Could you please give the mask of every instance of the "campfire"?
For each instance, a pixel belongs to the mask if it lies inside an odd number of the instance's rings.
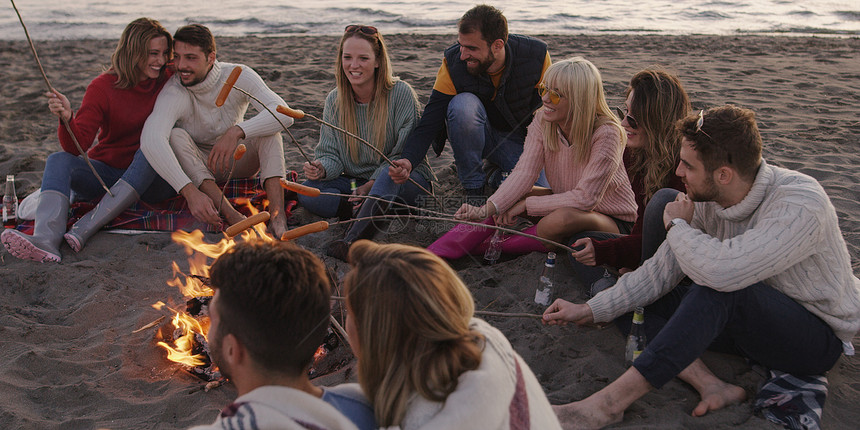
[[[266,233],[265,223],[260,223],[235,238],[225,237],[216,243],[207,243],[202,232],[198,230],[191,232],[177,231],[172,234],[173,241],[183,246],[188,258],[188,269],[186,274],[174,260],[172,264],[172,279],[166,281],[168,285],[179,289],[185,300],[183,305],[167,304],[160,301],[152,305],[156,309],[167,312],[173,315],[169,321],[161,325],[155,335],[157,345],[166,351],[166,358],[170,361],[178,364],[190,373],[208,382],[224,380],[217,367],[210,359],[207,334],[209,329],[208,305],[214,293],[209,283],[209,268],[215,259],[233,247],[237,242],[257,240],[270,241],[274,240]],[[345,366],[353,357],[349,348],[340,347],[345,343],[338,333],[329,328],[329,333],[315,354],[309,376],[313,378],[334,372]],[[249,204],[250,211],[253,215],[257,211]]]

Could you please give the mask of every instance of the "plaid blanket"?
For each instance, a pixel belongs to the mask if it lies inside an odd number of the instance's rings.
[[[769,378],[761,388],[754,403],[754,413],[759,414],[769,421],[783,425],[784,428],[794,430],[819,430],[823,406],[826,398],[828,379],[823,375],[798,376],[774,370],[770,370]]]
[[[160,231],[192,230],[197,229],[206,232],[221,232],[228,226],[224,221],[218,224],[204,223],[196,220],[188,209],[186,200],[179,195],[155,204],[148,204],[141,201],[136,202],[103,228],[108,229],[122,229]],[[266,192],[262,189],[258,176],[249,178],[233,179],[226,184],[225,195],[237,210],[247,216],[252,214],[251,205],[257,211],[267,210],[268,202]],[[68,223],[69,228],[84,215],[94,208],[99,200],[75,202],[71,205]],[[27,234],[32,234],[34,221],[24,221],[15,228]],[[297,202],[293,199],[285,201],[285,213],[289,219]],[[294,170],[287,173],[287,180],[296,181],[298,175]],[[218,186],[223,188],[223,182]]]

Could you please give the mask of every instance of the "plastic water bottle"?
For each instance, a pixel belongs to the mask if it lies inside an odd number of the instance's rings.
[[[644,322],[644,307],[637,307],[634,312],[630,334],[628,335],[625,354],[625,366],[630,367],[646,346],[646,337],[643,326]]]
[[[4,227],[12,228],[17,225],[18,199],[15,190],[14,179],[14,175],[7,175],[6,180],[5,192],[3,198],[2,215],[2,219]]]
[[[552,273],[555,265],[556,255],[554,252],[549,252],[539,279],[535,295],[535,303],[544,306],[549,306],[552,300],[553,290],[553,286]]]
[[[502,252],[501,248],[501,244],[504,239],[503,234],[501,230],[495,230],[495,231],[489,242],[489,245],[484,255],[484,263],[488,265],[492,265],[496,263],[500,257]]]

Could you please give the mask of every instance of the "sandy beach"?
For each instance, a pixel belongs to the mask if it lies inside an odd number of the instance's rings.
[[[101,232],[78,254],[63,243],[61,264],[41,264],[18,260],[2,250],[0,260],[0,429],[182,428],[213,421],[218,411],[236,397],[231,384],[208,392],[200,391],[201,381],[167,360],[153,338],[155,329],[131,332],[163,314],[150,306],[157,301],[183,301],[178,289],[165,283],[172,278],[171,261],[187,269],[185,252],[164,232],[128,236]],[[628,79],[643,67],[659,64],[679,74],[697,110],[731,102],[756,111],[765,143],[764,156],[770,163],[804,172],[820,181],[835,206],[855,274],[860,274],[860,67],[860,39],[766,37],[760,36],[544,36],[554,60],[581,54],[600,68],[611,105],[621,104]],[[579,400],[600,389],[623,372],[624,341],[616,328],[543,327],[536,319],[487,317],[488,321],[503,331],[534,371],[553,404]],[[46,88],[25,42],[0,40],[0,175],[15,174],[19,199],[39,188],[47,154],[57,151],[56,122],[41,95]],[[338,37],[219,38],[219,59],[251,65],[291,106],[321,117],[325,94],[334,87],[333,66]],[[696,390],[677,380],[635,402],[615,428],[780,428],[752,414],[752,400],[694,419],[689,414],[698,401]],[[488,267],[467,258],[452,263],[472,290],[478,310],[537,313],[543,310],[533,303],[534,286],[545,255],[534,253]],[[88,82],[105,68],[116,42],[101,40],[35,41],[50,82],[78,107]],[[415,88],[423,104],[427,101],[444,49],[457,39],[452,35],[386,35],[395,73]],[[822,423],[826,429],[855,429],[860,419],[860,358],[843,356],[829,374],[829,391]],[[743,387],[752,399],[764,379],[741,358],[709,353],[703,358],[719,377]],[[376,236],[376,240],[427,246],[451,225],[411,221]],[[301,238],[297,242],[319,254],[336,274],[343,274],[349,266],[324,255],[324,244],[344,234],[342,225]],[[435,188],[441,196],[456,199],[460,194],[449,151],[430,161],[440,181]],[[585,301],[584,288],[575,281],[570,263],[560,258],[558,296],[575,301]],[[307,152],[312,151],[320,131],[315,121],[297,121],[290,130]],[[300,171],[303,158],[285,135],[287,167]],[[316,380],[325,385],[355,380],[355,373],[343,370]],[[301,223],[319,220],[300,209],[294,214]],[[206,234],[208,242],[217,242],[222,235]]]

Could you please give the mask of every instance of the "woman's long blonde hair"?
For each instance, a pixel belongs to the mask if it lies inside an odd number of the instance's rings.
[[[382,34],[378,32],[369,35],[361,31],[345,32],[340,42],[335,71],[338,94],[336,104],[340,126],[353,134],[359,135],[356,119],[354,93],[350,83],[343,69],[343,46],[347,39],[355,37],[369,42],[379,64],[375,71],[374,88],[374,93],[368,109],[369,119],[372,123],[370,130],[371,134],[367,140],[383,153],[385,149],[388,114],[388,95],[393,87],[395,82],[386,45]],[[347,143],[350,155],[353,161],[358,162],[360,142],[349,136],[344,136]]]
[[[475,310],[470,291],[446,262],[424,249],[400,244],[381,245],[362,239],[352,245],[349,252],[349,260],[353,268],[346,276],[344,282],[350,321],[358,335],[352,341],[359,351],[358,370],[359,383],[373,405],[378,424],[382,427],[399,425],[404,418],[410,397],[414,393],[432,401],[444,401],[456,388],[461,373],[477,368],[481,360],[483,337],[468,326]]]
[[[677,165],[682,138],[675,126],[677,121],[687,116],[691,110],[690,100],[677,76],[659,68],[647,68],[634,75],[626,92],[626,97],[633,93],[629,114],[637,121],[637,130],[644,139],[643,147],[632,149],[633,164],[627,168],[631,175],[641,175],[644,179],[644,191],[646,203],[661,188],[667,187]]]
[[[116,74],[118,78],[114,86],[119,89],[127,89],[138,85],[141,73],[137,67],[140,62],[149,55],[149,42],[153,39],[159,37],[166,37],[168,48],[168,62],[173,56],[173,44],[171,34],[156,20],[143,17],[133,21],[126,26],[111,59],[111,67],[106,73]],[[164,79],[164,67],[159,78]]]
[[[569,106],[567,122],[571,128],[564,133],[570,144],[576,148],[576,157],[575,162],[580,163],[587,161],[590,154],[592,135],[597,128],[606,124],[611,124],[617,128],[623,142],[626,136],[618,120],[609,107],[605,97],[601,75],[598,69],[589,61],[581,57],[573,57],[554,63],[546,70],[543,81],[547,87],[555,90],[562,96],[566,98]],[[543,126],[546,150],[558,152],[560,145],[558,137],[559,124],[544,121]]]

